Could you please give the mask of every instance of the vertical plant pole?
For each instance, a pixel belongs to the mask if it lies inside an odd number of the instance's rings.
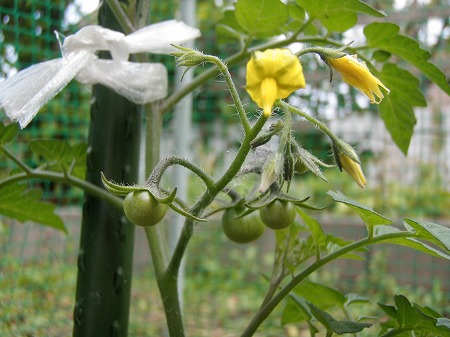
[[[134,228],[126,219],[121,210],[113,207],[104,201],[87,195],[83,208],[83,215],[78,262],[78,275],[74,316],[73,337],[127,336],[130,297],[132,264],[134,237]],[[91,121],[89,133],[89,149],[87,163],[87,181],[102,187],[100,172],[117,181],[134,182],[138,179],[139,145],[141,125],[141,114],[140,107],[100,85],[95,85],[93,91],[93,102],[91,106]],[[99,24],[110,29],[120,31],[120,27],[110,9],[104,2],[99,12]],[[102,54],[101,57],[110,57]]]

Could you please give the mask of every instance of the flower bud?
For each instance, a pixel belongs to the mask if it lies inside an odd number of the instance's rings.
[[[206,61],[206,55],[201,52],[200,51],[185,47],[179,46],[174,45],[174,47],[179,51],[176,51],[169,54],[173,56],[176,58],[176,62],[177,66],[194,67],[199,65]]]
[[[335,142],[333,150],[337,166],[340,170],[344,169],[353,179],[361,188],[364,188],[367,182],[361,167],[359,159],[355,151],[348,144],[344,142],[339,140],[339,147],[337,147]]]
[[[390,91],[380,80],[371,73],[364,62],[359,62],[356,55],[350,55],[346,54],[345,56],[334,58],[325,56],[325,62],[341,74],[343,81],[359,90],[369,98],[372,103],[378,104],[383,100],[384,96],[380,89],[380,86],[389,93]],[[377,96],[378,100],[374,97]]]

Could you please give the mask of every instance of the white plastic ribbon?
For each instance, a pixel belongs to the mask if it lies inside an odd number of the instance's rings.
[[[170,20],[148,26],[126,36],[122,33],[98,26],[87,26],[81,29],[77,33],[66,38],[62,46],[62,58],[39,63],[23,70],[0,83],[0,106],[11,120],[19,122],[21,128],[25,128],[32,119],[42,107],[65,87],[74,78],[85,84],[94,84],[99,83],[108,87],[136,104],[144,104],[166,97],[168,85],[167,71],[164,65],[160,63],[139,63],[127,61],[130,54],[143,52],[167,54],[173,50],[172,44],[181,44],[200,36],[200,31],[179,21]],[[101,50],[109,50],[113,60],[101,60],[94,54]]]

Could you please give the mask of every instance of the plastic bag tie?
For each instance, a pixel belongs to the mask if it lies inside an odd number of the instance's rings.
[[[167,95],[168,86],[167,71],[164,65],[160,63],[138,63],[128,61],[130,54],[145,52],[169,54],[173,49],[172,44],[181,44],[196,38],[200,36],[200,31],[179,21],[169,20],[141,28],[135,32],[128,35],[99,26],[94,25],[84,27],[76,33],[65,38],[61,48],[63,57],[32,65],[0,83],[0,108],[4,109],[8,118],[19,123],[22,128],[26,127],[42,107],[55,96],[73,79],[85,84],[101,84],[111,89],[136,104],[145,104],[163,98]],[[109,51],[113,59],[109,60],[98,59],[97,51]]]

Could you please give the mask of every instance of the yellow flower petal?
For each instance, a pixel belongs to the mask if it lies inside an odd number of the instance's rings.
[[[267,117],[271,115],[272,109],[272,107],[274,103],[277,98],[277,92],[278,88],[276,80],[272,77],[268,77],[263,79],[261,83],[261,90],[260,103],[262,104],[257,104],[261,106],[262,106],[264,115]]]
[[[380,87],[384,88],[389,93],[390,91],[378,78],[371,74],[366,65],[365,62],[359,62],[356,55],[352,56],[348,54],[340,58],[328,58],[327,61],[334,69],[340,73],[344,82],[356,88],[366,95],[371,101],[371,103],[379,104],[384,97],[383,93],[381,92]],[[377,96],[378,100],[374,97]]]
[[[306,85],[301,65],[299,59],[287,49],[269,49],[263,52],[255,52],[247,65],[246,85],[246,89],[251,97],[264,112],[266,116],[270,115],[274,102],[279,99],[288,97],[291,93],[300,88],[304,88]]]
[[[354,161],[344,154],[340,154],[339,157],[340,162],[342,167],[353,179],[361,188],[364,188],[367,183],[366,179],[362,170],[360,164]]]

